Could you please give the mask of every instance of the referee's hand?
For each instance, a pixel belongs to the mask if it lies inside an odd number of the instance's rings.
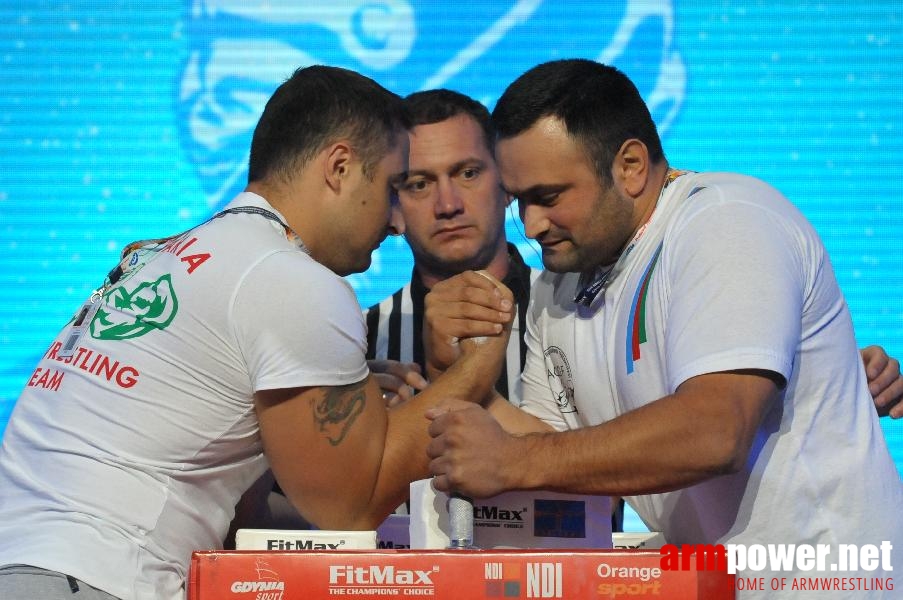
[[[425,389],[428,383],[421,373],[420,365],[413,363],[407,363],[387,359],[383,360],[368,360],[368,366],[382,391],[382,395],[388,408],[410,400],[416,392]]]

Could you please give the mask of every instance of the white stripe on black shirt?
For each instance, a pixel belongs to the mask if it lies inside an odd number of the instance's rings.
[[[365,317],[368,330],[367,341],[367,359],[389,359],[419,364],[425,374],[425,360],[422,335],[425,296],[428,292],[415,268],[409,283],[366,311]],[[509,272],[502,282],[512,290],[517,307],[517,318],[513,324],[502,371],[496,385],[497,392],[516,404],[520,404],[521,394],[520,376],[526,357],[526,347],[523,337],[526,327],[526,314],[529,302],[530,287],[541,271],[529,267],[514,246],[509,244]]]

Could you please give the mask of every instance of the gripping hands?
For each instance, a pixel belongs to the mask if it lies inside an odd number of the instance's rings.
[[[430,380],[447,369],[464,354],[478,354],[489,362],[484,367],[489,368],[497,363],[496,375],[490,381],[495,382],[502,363],[514,313],[514,301],[512,292],[496,279],[484,271],[467,271],[436,284],[425,298],[424,343],[427,360],[427,370]]]

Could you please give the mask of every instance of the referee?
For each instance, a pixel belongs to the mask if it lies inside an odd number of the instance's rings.
[[[436,283],[466,270],[485,270],[505,284],[514,293],[518,316],[513,324],[504,367],[496,385],[497,392],[517,405],[520,399],[520,377],[526,353],[523,336],[531,283],[541,272],[527,265],[513,244],[506,243],[504,227],[506,209],[511,199],[502,189],[493,156],[495,135],[488,110],[480,103],[460,93],[441,89],[414,93],[405,99],[413,121],[411,133],[408,177],[399,191],[400,206],[405,224],[405,237],[413,253],[414,263],[411,279],[407,284],[366,311],[368,359],[397,361],[418,364],[424,374],[426,365],[422,337],[425,296]]]

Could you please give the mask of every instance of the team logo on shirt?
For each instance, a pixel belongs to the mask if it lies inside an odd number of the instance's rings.
[[[96,339],[111,340],[123,340],[142,336],[150,331],[164,329],[173,321],[178,309],[178,302],[169,274],[165,274],[154,281],[144,281],[132,286],[133,280],[126,281],[110,290],[103,296],[102,303],[90,325],[91,336]]]
[[[572,374],[567,358],[563,351],[557,346],[550,346],[544,352],[548,381],[557,404],[562,413],[576,413],[577,411],[574,399],[574,388]]]

